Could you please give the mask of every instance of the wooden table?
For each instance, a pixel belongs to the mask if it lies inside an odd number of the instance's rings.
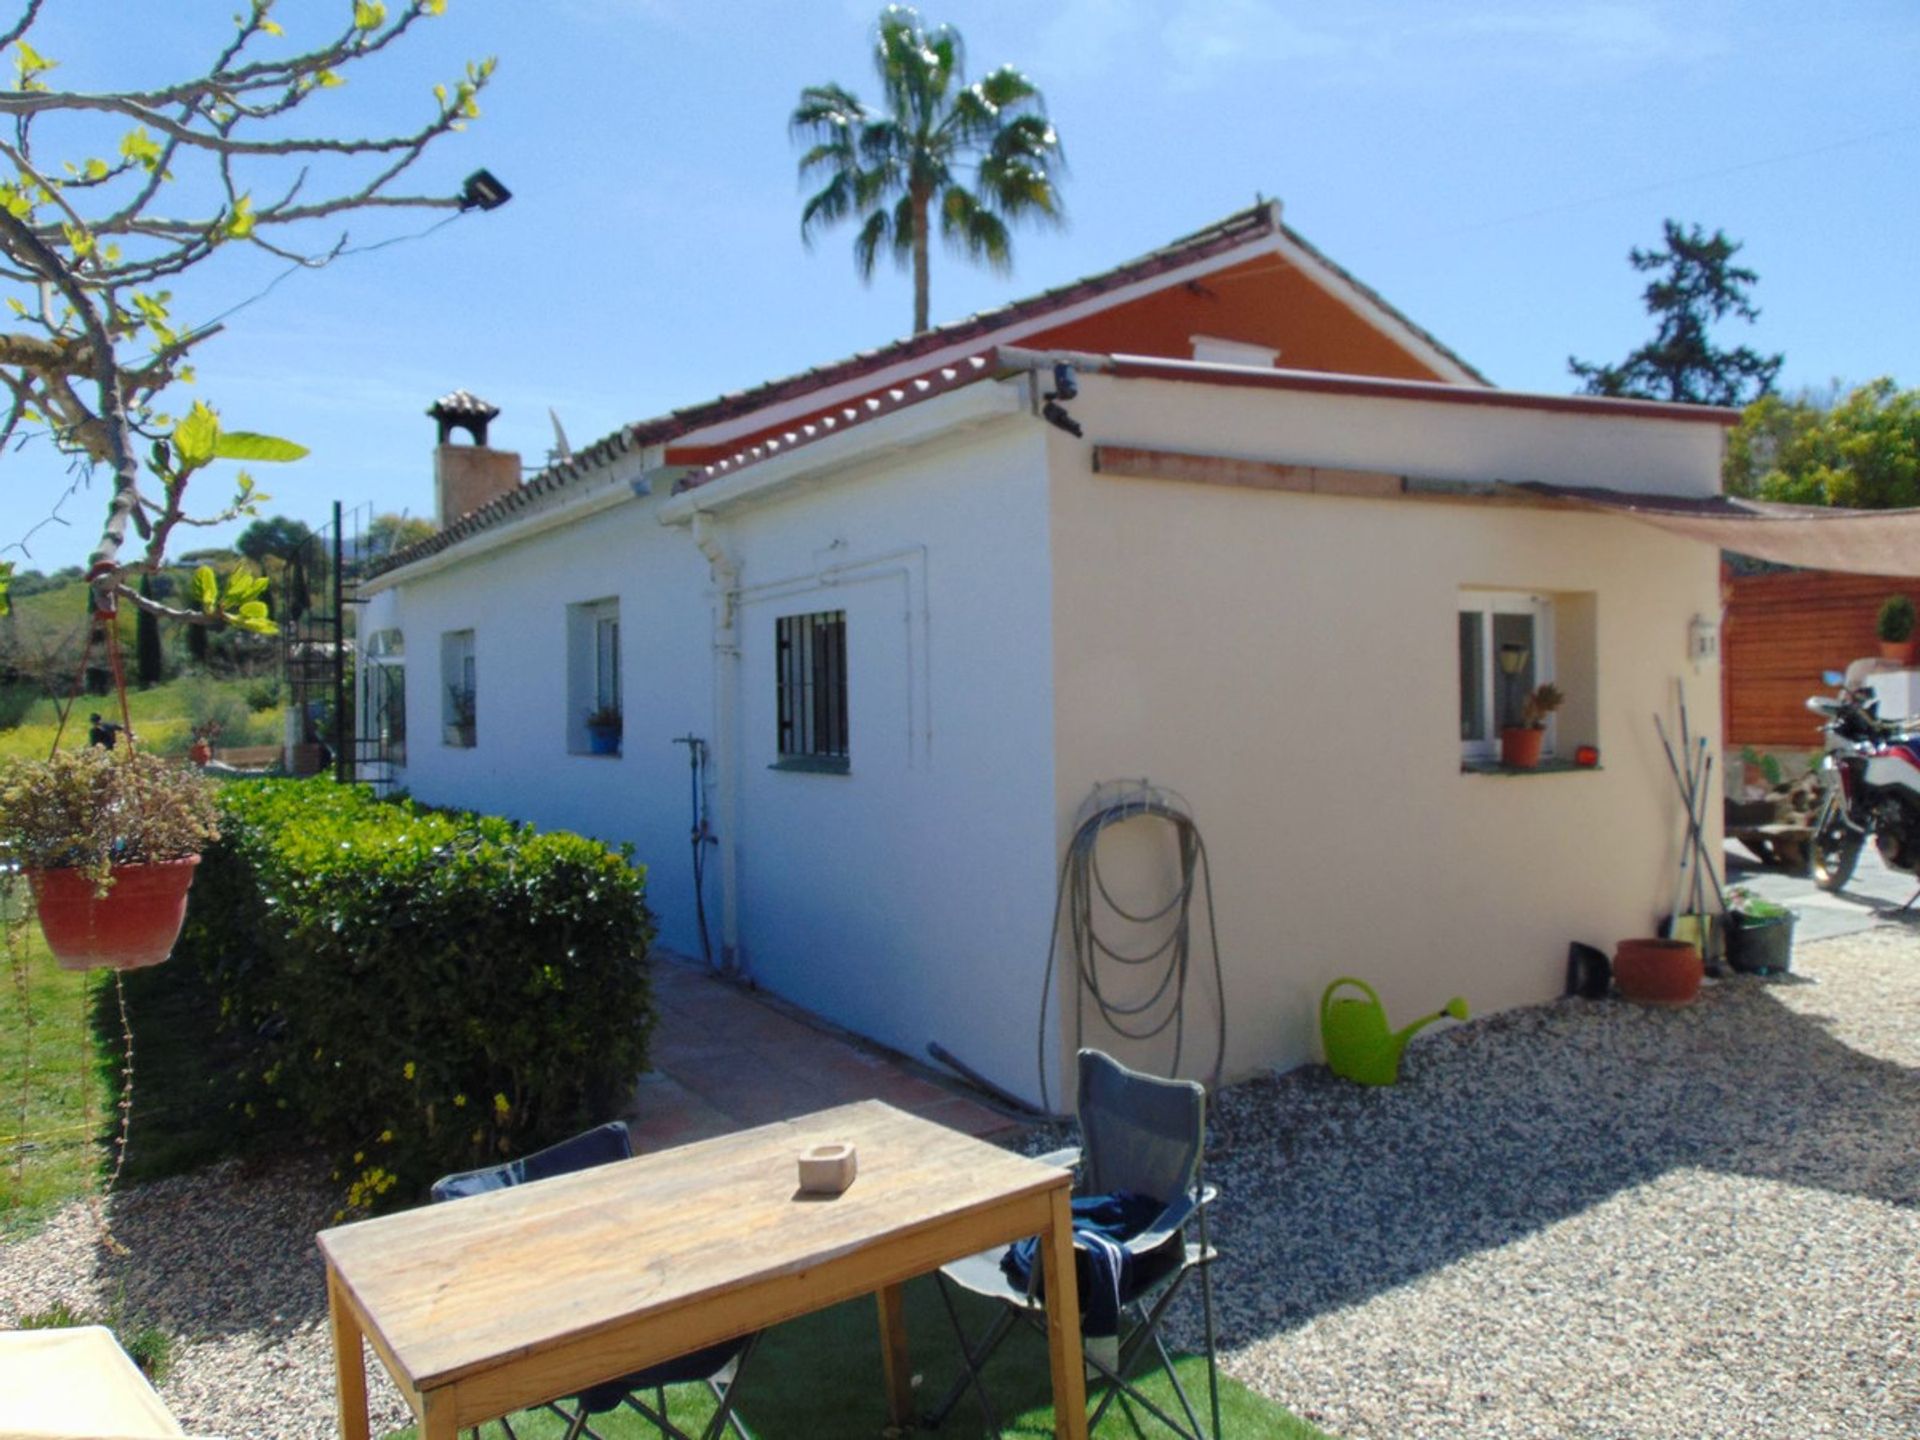
[[[872,1100],[588,1171],[328,1230],[317,1237],[326,1264],[342,1437],[370,1440],[362,1337],[372,1344],[420,1420],[422,1440],[454,1440],[458,1430],[861,1295],[876,1294],[889,1417],[897,1425],[914,1419],[901,1285],[951,1260],[1029,1235],[1041,1235],[1057,1435],[1085,1440],[1086,1412],[1067,1170],[1018,1156]],[[842,1197],[820,1198],[798,1194],[796,1156],[807,1147],[842,1139],[858,1146],[858,1178]]]

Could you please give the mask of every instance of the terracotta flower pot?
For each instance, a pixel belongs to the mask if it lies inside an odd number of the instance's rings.
[[[1920,651],[1920,640],[1911,640],[1900,642],[1894,642],[1882,640],[1879,644],[1881,659],[1907,667],[1915,665],[1917,651]]]
[[[1622,998],[1644,1004],[1676,1006],[1690,1003],[1696,998],[1705,970],[1699,950],[1689,941],[1648,938],[1620,940],[1615,952],[1613,976]]]
[[[1515,768],[1536,768],[1540,760],[1545,732],[1544,728],[1517,727],[1501,729],[1501,764]]]
[[[194,765],[203,767],[210,763],[213,757],[213,749],[209,742],[203,739],[195,739],[189,747],[188,758]]]
[[[187,896],[200,856],[145,865],[113,866],[112,884],[104,895],[96,895],[92,879],[78,870],[65,869],[28,871],[44,938],[62,968],[72,970],[100,968],[131,969],[158,964],[169,956],[183,925]]]

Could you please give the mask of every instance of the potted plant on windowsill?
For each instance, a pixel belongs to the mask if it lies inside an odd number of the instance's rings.
[[[623,712],[617,704],[605,704],[588,713],[585,719],[590,755],[616,755],[620,753],[623,728]]]
[[[444,740],[447,745],[462,748],[472,748],[476,742],[476,695],[473,687],[455,684],[448,686],[448,718],[444,728]]]
[[[183,922],[187,895],[203,846],[219,835],[211,785],[198,771],[145,753],[91,747],[42,762],[12,761],[0,773],[0,854],[16,862],[29,879],[46,943],[64,969],[131,968],[155,964],[168,957]]]
[[[1564,703],[1565,696],[1556,686],[1549,682],[1541,684],[1522,699],[1520,726],[1503,728],[1501,732],[1501,763],[1512,768],[1535,768],[1539,763],[1548,717]]]
[[[1903,594],[1887,596],[1879,611],[1877,621],[1877,633],[1883,659],[1908,667],[1915,664],[1917,643],[1914,637],[1916,625],[1916,609],[1913,599]]]

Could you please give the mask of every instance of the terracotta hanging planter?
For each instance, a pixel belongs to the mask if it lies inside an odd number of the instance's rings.
[[[1613,968],[1614,980],[1623,999],[1650,1005],[1680,1006],[1691,1003],[1697,996],[1705,972],[1700,952],[1690,941],[1644,938],[1621,940],[1616,949]]]
[[[200,856],[178,860],[112,867],[110,888],[100,895],[88,873],[73,868],[27,872],[45,941],[63,970],[132,969],[157,964],[169,957],[183,925],[188,894]]]

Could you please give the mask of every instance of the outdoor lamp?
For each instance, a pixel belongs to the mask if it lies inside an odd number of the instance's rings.
[[[1514,698],[1514,684],[1526,665],[1530,656],[1530,649],[1527,645],[1516,642],[1503,642],[1498,649],[1499,666],[1507,679],[1506,685],[1507,717],[1517,723],[1519,718],[1519,711]]]
[[[511,192],[487,170],[481,169],[474,172],[466,178],[458,197],[459,205],[462,210],[477,208],[484,211],[497,208],[511,199]]]

